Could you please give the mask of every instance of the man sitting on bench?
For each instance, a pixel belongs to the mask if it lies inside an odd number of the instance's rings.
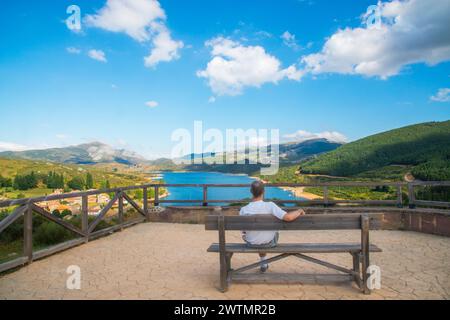
[[[278,218],[278,219],[290,222],[295,220],[301,216],[305,215],[305,211],[301,209],[288,213],[281,209],[273,202],[263,202],[264,194],[264,184],[260,181],[254,181],[251,186],[251,192],[253,196],[252,202],[240,210],[240,215],[244,216],[249,215],[271,214]],[[277,246],[279,234],[275,231],[243,231],[242,234],[243,239],[249,247],[258,248],[269,248]],[[266,253],[260,253],[261,264],[260,271],[265,273],[268,269],[268,264],[263,262],[266,260]]]

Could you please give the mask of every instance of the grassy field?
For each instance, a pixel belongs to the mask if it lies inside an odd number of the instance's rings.
[[[273,183],[315,183],[338,182],[402,182],[410,170],[410,166],[387,166],[348,177],[338,177],[326,175],[303,174],[299,173],[299,165],[282,166],[276,175],[270,176],[263,176],[256,174],[255,175],[268,182]],[[396,190],[393,188],[380,189],[364,187],[329,187],[329,194],[330,198],[335,199],[360,200],[391,200],[396,198]],[[303,191],[321,196],[323,192],[322,188],[308,187]],[[406,188],[404,191],[406,197]]]
[[[46,174],[52,171],[63,175],[66,182],[74,177],[78,176],[85,177],[88,172],[92,174],[94,182],[94,188],[101,188],[105,181],[108,180],[111,187],[117,187],[149,183],[149,178],[141,168],[135,168],[128,166],[119,164],[85,165],[69,165],[56,163],[28,160],[10,159],[0,158],[0,173],[2,177],[14,179],[17,174],[27,174],[31,172],[38,174]],[[13,188],[0,188],[0,198],[12,198],[35,197],[49,194],[54,191],[50,189],[40,182],[38,187],[30,190],[13,190]]]

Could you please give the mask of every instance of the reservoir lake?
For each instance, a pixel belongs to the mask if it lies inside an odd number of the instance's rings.
[[[251,184],[255,179],[243,174],[242,175],[211,172],[162,172],[162,178],[166,184]],[[225,187],[208,187],[208,200],[242,200],[251,198],[251,194],[249,188]],[[199,200],[198,203],[183,204],[177,203],[168,203],[165,205],[179,205],[196,206],[201,205],[203,196],[203,189],[191,187],[168,187],[169,195],[163,200]],[[293,193],[276,187],[266,188],[266,199],[298,200],[300,201],[306,199],[295,197]],[[224,203],[215,203],[212,205],[227,205]]]

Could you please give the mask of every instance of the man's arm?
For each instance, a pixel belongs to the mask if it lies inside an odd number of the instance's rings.
[[[297,219],[301,216],[303,216],[306,214],[304,210],[302,209],[298,209],[298,210],[287,213],[284,215],[283,220],[287,222],[291,222],[296,220]]]

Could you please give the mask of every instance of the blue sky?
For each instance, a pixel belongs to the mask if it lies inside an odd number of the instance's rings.
[[[429,0],[426,12],[418,0],[383,2],[378,4],[382,17],[382,27],[375,31],[362,24],[362,14],[377,1],[353,0],[285,0],[281,1],[257,0],[195,0],[189,1],[157,0],[43,0],[39,1],[3,1],[0,12],[0,150],[63,146],[97,140],[136,151],[149,158],[168,156],[172,147],[171,133],[178,128],[192,129],[195,120],[202,120],[205,128],[256,128],[279,129],[282,136],[300,140],[310,136],[344,136],[350,141],[375,133],[419,122],[448,120],[450,113],[450,32],[448,28],[449,2],[444,0]],[[74,4],[80,7],[82,20],[80,32],[71,31],[66,27],[67,7]],[[132,3],[135,7],[126,12],[115,8]]]

